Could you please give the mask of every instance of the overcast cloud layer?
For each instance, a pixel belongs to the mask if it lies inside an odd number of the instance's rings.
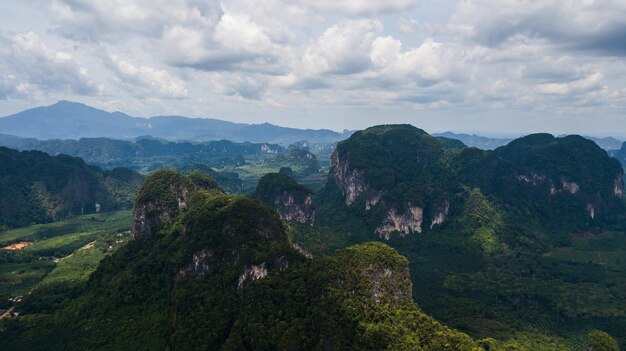
[[[384,123],[410,123],[431,131],[453,130],[463,132],[521,133],[539,131],[626,136],[626,3],[622,0],[497,0],[436,1],[398,0],[237,0],[211,1],[189,0],[4,0],[0,5],[0,116],[65,99],[140,116],[176,114],[255,123],[265,122],[298,127],[353,129]]]

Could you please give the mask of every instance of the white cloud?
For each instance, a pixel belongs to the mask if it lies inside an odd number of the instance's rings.
[[[51,93],[62,92],[83,95],[95,95],[100,93],[103,87],[95,83],[90,77],[87,69],[77,63],[71,55],[65,52],[52,50],[40,40],[39,36],[31,31],[9,37],[0,36],[0,66],[5,74],[0,73],[1,89],[0,98],[31,97],[43,96]]]
[[[602,82],[604,78],[602,74],[598,72],[595,72],[585,78],[565,83],[546,83],[537,85],[536,91],[543,94],[560,95],[569,95],[598,90],[603,87]]]
[[[115,55],[110,56],[111,65],[110,66],[114,71],[122,82],[146,88],[145,95],[156,95],[167,98],[183,98],[188,96],[188,91],[183,81],[170,75],[166,70],[161,70],[151,67],[143,65],[138,66]]]
[[[493,46],[499,45],[519,35],[529,38],[543,39],[560,48],[594,52],[606,55],[626,55],[626,2],[619,0],[599,0],[595,1],[565,0],[520,1],[516,0],[469,0],[461,3],[457,12],[451,22],[454,29],[466,37],[482,45]]]
[[[409,18],[402,18],[398,20],[398,28],[400,32],[407,34],[411,34],[417,32],[420,28],[421,30],[421,25],[419,21],[415,19]]]
[[[228,0],[216,1],[194,0],[53,0],[45,15],[52,18],[44,41],[16,40],[13,34],[0,38],[0,76],[0,98],[43,96],[49,92],[90,95],[103,93],[99,82],[107,82],[108,102],[96,101],[105,107],[114,102],[141,112],[142,105],[152,110],[173,105],[196,114],[235,111],[241,115],[254,115],[264,108],[272,108],[264,116],[290,116],[304,108],[314,112],[326,105],[328,111],[358,109],[358,113],[385,116],[390,109],[410,117],[414,111],[432,111],[463,115],[470,113],[508,116],[511,112],[546,114],[584,112],[592,105],[608,114],[626,109],[624,86],[626,67],[626,3],[618,0],[490,0],[423,2],[412,0],[375,1],[371,0]],[[251,114],[248,106],[259,107]]]
[[[348,16],[376,16],[382,14],[396,13],[410,10],[416,7],[420,2],[416,0],[389,0],[385,1],[375,0],[305,0],[304,3],[314,8]]]
[[[369,68],[371,64],[369,56],[372,44],[383,27],[381,22],[377,20],[359,20],[355,21],[348,21],[334,25],[325,30],[324,33],[305,49],[305,56],[307,56],[304,61],[311,65],[306,69],[317,73],[346,74],[355,74],[363,71]]]

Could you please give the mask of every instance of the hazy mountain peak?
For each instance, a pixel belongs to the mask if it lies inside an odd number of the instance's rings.
[[[344,139],[347,135],[329,130],[305,130],[278,126],[268,123],[254,124],[236,123],[222,120],[205,118],[191,118],[183,116],[158,116],[145,119],[133,117],[121,112],[108,112],[80,103],[62,100],[52,105],[38,107],[0,118],[0,130],[4,134],[41,139],[76,139],[87,137],[134,138],[145,135],[171,140],[191,140],[198,141],[221,140],[280,143],[287,145],[294,142],[304,140],[314,143],[332,143]]]

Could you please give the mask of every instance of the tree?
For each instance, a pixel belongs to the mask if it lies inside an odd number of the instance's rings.
[[[588,335],[588,351],[619,351],[620,349],[618,344],[614,338],[607,333],[597,330],[592,330]]]

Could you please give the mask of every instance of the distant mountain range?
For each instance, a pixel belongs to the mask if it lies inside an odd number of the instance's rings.
[[[107,138],[120,139],[132,139],[144,136],[166,139],[170,141],[203,141],[226,140],[237,142],[275,143],[285,146],[305,140],[310,144],[328,144],[347,139],[354,131],[337,132],[327,129],[301,129],[277,126],[269,123],[257,124],[237,123],[209,118],[192,118],[181,116],[157,116],[148,118],[134,117],[121,112],[107,112],[79,103],[67,101],[60,101],[50,106],[38,107],[0,118],[0,133],[25,138],[34,138],[42,140],[53,139]],[[508,144],[512,139],[487,137],[473,134],[459,134],[448,131],[441,133],[434,133],[433,136],[456,139],[471,147],[489,150]],[[619,150],[623,142],[611,137],[599,138],[585,136],[606,150]]]
[[[83,138],[76,140],[63,140],[59,139],[41,140],[0,134],[0,146],[6,147],[22,151],[33,150],[41,151],[53,156],[63,154],[81,158],[90,164],[107,169],[118,167],[127,167],[139,170],[134,164],[138,161],[142,163],[148,163],[157,159],[162,162],[164,157],[169,157],[182,161],[186,164],[193,162],[199,162],[213,166],[217,166],[227,158],[238,156],[288,153],[287,149],[277,144],[244,142],[238,143],[226,140],[191,143],[192,142],[170,142],[149,137],[143,137],[136,140],[120,140],[108,138]]]
[[[502,138],[494,138],[471,134],[459,134],[448,131],[441,133],[433,133],[432,136],[445,137],[451,139],[456,139],[471,147],[475,147],[486,150],[491,150],[507,144],[514,139]],[[596,138],[598,137],[583,136],[586,138],[595,142],[597,145],[606,150],[615,150],[620,149],[622,145],[622,141],[612,137]],[[565,134],[558,136],[561,137],[567,136]]]
[[[66,101],[60,101],[54,105],[34,108],[8,116],[0,118],[0,133],[24,137],[42,139],[74,139],[94,137],[106,137],[118,139],[126,139],[149,135],[153,137],[174,140],[207,141],[212,140],[222,140],[277,143],[288,144],[304,140],[314,143],[333,143],[347,138],[352,133],[346,132],[340,133],[326,129],[316,130],[281,127],[267,123],[259,124],[246,124],[206,118],[191,118],[180,116],[159,116],[147,118],[133,117],[120,112],[109,113],[83,104]]]

